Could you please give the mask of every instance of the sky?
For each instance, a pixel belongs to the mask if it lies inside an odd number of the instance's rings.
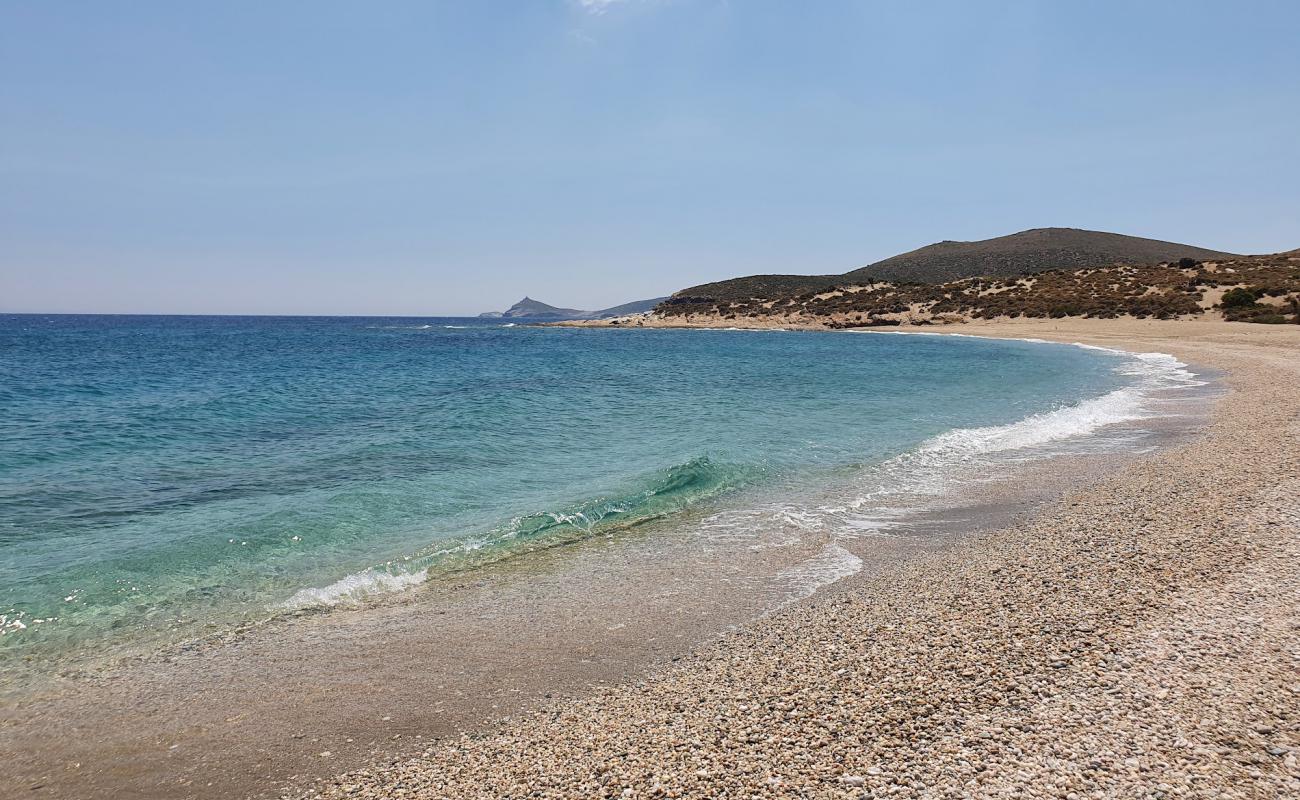
[[[556,305],[591,309],[667,294],[696,283],[758,272],[838,273],[942,239],[984,239],[1034,227],[1063,226],[1114,231],[1246,253],[1300,248],[1300,3],[1282,2],[771,2],[764,0],[297,1],[212,3],[0,0],[0,312],[460,315],[505,308],[526,294]]]

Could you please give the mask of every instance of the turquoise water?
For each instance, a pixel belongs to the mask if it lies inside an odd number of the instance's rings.
[[[560,541],[700,518],[688,510],[735,511],[837,481],[870,498],[869,480],[915,478],[978,453],[1077,435],[1132,413],[1149,370],[1116,353],[1058,345],[940,337],[784,332],[544,329],[463,319],[3,316],[0,327],[0,660],[52,669],[87,657],[185,639],[290,609],[355,602],[418,582],[431,572],[462,569]]]

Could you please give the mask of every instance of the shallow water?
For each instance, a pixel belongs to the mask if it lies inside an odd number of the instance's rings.
[[[431,574],[466,569],[572,539],[612,535],[641,524],[750,548],[777,547],[810,532],[827,546],[784,576],[791,597],[854,570],[854,556],[841,546],[846,537],[877,535],[920,498],[939,496],[986,469],[990,458],[1015,458],[1149,414],[1153,392],[1193,381],[1173,359],[1029,342],[792,332],[542,329],[463,319],[0,316],[0,657],[4,668],[47,670],[106,655],[136,652],[293,609],[354,603],[417,584]]]

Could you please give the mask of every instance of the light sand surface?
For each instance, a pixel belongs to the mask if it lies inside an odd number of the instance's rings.
[[[1069,494],[1025,522],[904,560],[860,582],[753,623],[653,677],[543,707],[487,734],[432,745],[422,755],[339,776],[309,793],[327,797],[1210,797],[1278,798],[1300,794],[1300,328],[1210,322],[1076,321],[954,325],[953,332],[1085,342],[1140,351],[1159,351],[1224,371],[1228,387],[1204,436],[1136,462]]]

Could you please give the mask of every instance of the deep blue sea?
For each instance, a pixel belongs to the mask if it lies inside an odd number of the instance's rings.
[[[714,522],[775,501],[788,511],[817,488],[823,524],[862,525],[891,483],[920,487],[929,477],[986,455],[1078,436],[1139,413],[1144,389],[1167,364],[1095,349],[1017,341],[840,333],[537,328],[479,319],[20,316],[0,316],[0,667],[51,663],[163,645],[297,609],[364,602],[449,570],[462,570],[574,538],[617,535],[635,525],[697,524],[704,509]],[[824,503],[828,486],[843,503]]]

